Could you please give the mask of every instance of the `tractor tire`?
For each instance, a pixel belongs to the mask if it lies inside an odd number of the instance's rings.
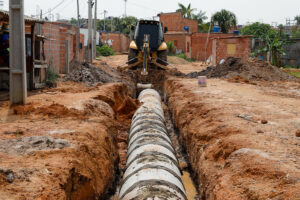
[[[133,59],[138,57],[138,51],[133,49],[129,49],[128,58],[128,62],[132,61]]]
[[[158,51],[158,58],[161,59],[161,60],[166,62],[166,63],[162,63],[160,64],[166,65],[168,64],[166,64],[167,62],[168,51],[166,50],[162,51]]]

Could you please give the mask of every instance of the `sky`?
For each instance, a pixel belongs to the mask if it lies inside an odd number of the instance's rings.
[[[216,12],[222,9],[226,9],[235,13],[238,20],[238,24],[245,24],[255,22],[257,21],[271,24],[275,22],[279,24],[285,24],[287,18],[294,19],[295,15],[300,15],[300,0],[210,0],[206,1],[196,0],[127,0],[127,15],[135,16],[139,18],[149,19],[161,12],[174,12],[178,7],[178,3],[181,3],[185,5],[191,4],[193,8],[197,9],[197,11],[201,10],[205,11],[208,17],[209,17]],[[49,12],[49,8],[55,8],[52,12],[55,20],[59,16],[60,19],[69,19],[77,16],[77,0],[24,0],[25,4],[25,14],[30,16],[37,14],[37,10],[42,9],[44,13]],[[123,16],[125,12],[125,0],[98,0],[98,18],[103,18],[103,11],[108,10],[107,16],[112,16],[116,17]],[[88,0],[79,0],[80,10],[80,15],[85,18],[87,17],[88,9],[87,4]],[[1,0],[5,2],[2,9],[8,10],[9,0]]]

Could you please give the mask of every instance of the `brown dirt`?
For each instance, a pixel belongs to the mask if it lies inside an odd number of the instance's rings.
[[[130,97],[131,91],[122,83],[112,83],[89,87],[79,83],[68,82],[64,84],[59,84],[58,88],[45,90],[28,98],[28,104],[24,106],[17,106],[10,109],[7,102],[1,103],[0,111],[0,199],[100,199],[107,199],[106,196],[115,185],[115,180],[118,176],[118,169],[124,168],[126,159],[127,140],[130,118],[139,104]],[[110,98],[108,102],[96,98],[104,94]],[[107,103],[114,102],[113,106]]]
[[[191,78],[195,78],[198,76],[206,76],[209,78],[220,78],[231,79],[234,77],[241,77],[248,81],[255,81],[259,80],[268,81],[296,80],[295,78],[286,73],[281,71],[278,67],[273,66],[266,62],[259,60],[250,58],[247,62],[239,58],[230,57],[226,59],[226,60],[223,64],[219,64],[216,66],[210,66],[201,72],[188,74],[187,77]]]
[[[213,79],[208,79],[208,88],[198,87],[197,80],[170,77],[165,81],[165,86],[169,107],[173,115],[174,122],[179,131],[181,141],[186,149],[190,163],[195,174],[194,179],[197,181],[201,199],[299,199],[300,175],[299,162],[300,148],[299,140],[295,134],[300,126],[299,116],[300,110],[300,103],[299,83],[291,82],[262,83],[257,85],[253,85],[227,82],[223,80]]]

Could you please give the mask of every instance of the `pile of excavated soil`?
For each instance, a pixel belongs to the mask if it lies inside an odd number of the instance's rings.
[[[244,80],[251,81],[260,80],[269,81],[292,80],[295,78],[286,73],[281,71],[279,68],[268,63],[260,60],[254,59],[249,59],[248,61],[244,61],[240,58],[229,57],[223,64],[219,64],[215,67],[211,66],[208,67],[204,70],[200,72],[192,72],[186,76],[190,78],[195,78],[198,76],[206,76],[209,78],[224,78],[231,79],[235,77],[239,77]]]
[[[76,61],[73,61],[70,65],[70,73],[65,76],[64,79],[65,81],[84,82],[90,85],[92,85],[98,83],[103,83],[116,82],[115,78],[110,74],[104,70],[97,67],[91,64],[85,63],[80,63]]]
[[[77,90],[73,91],[71,82],[67,82],[63,87],[59,84],[57,90],[50,92],[45,92],[29,96],[27,105],[10,108],[8,103],[0,107],[0,199],[109,199],[110,194],[114,192],[117,178],[121,175],[120,169],[124,169],[126,164],[127,140],[131,117],[140,103],[130,97],[130,89],[123,83],[115,83],[101,84],[88,91],[89,85],[74,83]]]
[[[135,80],[135,76],[131,73],[127,73],[120,71],[118,71],[110,66],[105,62],[101,61],[95,61],[95,63],[91,64],[85,63],[81,63],[77,61],[72,61],[70,65],[70,73],[68,74],[64,77],[64,81],[69,81],[85,83],[86,84],[92,86],[98,85],[102,83],[112,83],[116,82],[123,83],[128,86],[129,91],[130,89],[130,94],[131,96],[135,96],[136,90],[135,92],[135,87],[136,83]]]

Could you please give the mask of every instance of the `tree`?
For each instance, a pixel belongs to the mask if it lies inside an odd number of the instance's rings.
[[[270,53],[269,62],[270,60],[272,64],[277,66],[280,67],[281,65],[281,57],[285,52],[284,47],[288,44],[294,43],[293,42],[286,40],[280,40],[280,35],[277,31],[273,37],[273,38],[266,36],[265,41],[265,46],[260,48],[260,49],[252,53],[252,55],[259,55],[265,53]]]
[[[296,20],[297,25],[300,25],[300,15],[296,15],[298,16],[295,16],[294,20]]]
[[[268,38],[266,37],[273,38],[274,38],[277,33],[277,31],[273,29],[272,28],[269,24],[259,23],[261,22],[256,22],[249,25],[248,25],[241,29],[241,34],[244,35],[253,35],[254,38],[263,39],[261,40],[265,40]]]
[[[193,14],[192,17],[192,19],[197,20],[199,24],[203,24],[204,22],[208,17],[206,16],[206,12],[201,10],[196,14]]]
[[[115,17],[111,19],[106,19],[105,24],[105,30],[110,32],[111,31],[113,32],[118,31],[125,34],[129,34],[132,26],[135,27],[138,20],[137,18],[132,16],[130,16],[123,18],[119,18]],[[103,31],[104,29],[104,20],[99,20],[97,24],[97,30]],[[112,20],[112,24],[111,22]]]
[[[228,33],[230,28],[232,27],[236,27],[237,23],[237,19],[235,14],[231,12],[224,9],[222,9],[222,10],[216,13],[212,16],[212,20],[215,25],[216,23],[220,26],[222,34],[223,33]]]
[[[183,4],[179,3],[179,5],[178,3],[179,9],[176,10],[176,12],[181,12],[183,17],[188,19],[192,19],[193,12],[196,10],[193,8],[191,8],[191,2],[186,8]]]
[[[197,20],[198,22],[198,31],[200,32],[204,30],[204,26],[203,25],[205,20],[207,19],[206,12],[205,12],[201,10],[196,14],[193,14],[192,17],[193,20]]]

